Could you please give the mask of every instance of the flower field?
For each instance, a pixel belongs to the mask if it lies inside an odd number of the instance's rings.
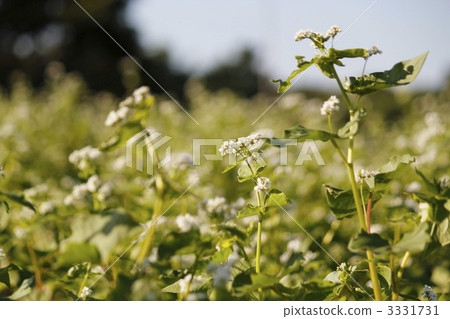
[[[415,92],[399,89],[367,94],[390,87],[379,76],[354,78],[337,83],[334,94],[288,92],[267,112],[267,108],[280,96],[260,94],[248,99],[240,97],[229,91],[209,92],[197,81],[191,79],[186,88],[187,101],[185,110],[165,95],[154,96],[146,86],[130,92],[127,97],[120,98],[106,92],[92,93],[76,73],[66,73],[60,64],[54,63],[47,66],[45,87],[33,89],[25,76],[16,75],[11,92],[0,91],[0,165],[0,299],[11,300],[450,300],[449,160],[449,85],[438,92]],[[311,39],[316,55],[311,61],[297,56],[298,67],[287,81],[279,80],[279,93],[286,92],[293,78],[313,64],[327,76],[336,79],[335,69],[344,58],[362,58],[363,64],[372,55],[380,53],[377,48],[340,50],[326,47],[340,30],[331,29],[325,36],[306,30],[297,34],[297,40]],[[420,61],[412,59],[403,63],[409,73],[396,82],[402,81],[421,69]],[[131,147],[128,141],[143,132],[145,151]],[[155,140],[166,137],[164,144],[158,145]],[[408,69],[408,63],[417,67],[412,71]]]

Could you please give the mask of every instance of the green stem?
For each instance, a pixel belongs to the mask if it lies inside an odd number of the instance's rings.
[[[353,163],[354,147],[354,141],[355,135],[349,137],[349,141],[347,159],[346,165],[348,170],[351,186],[360,225],[363,230],[367,232],[367,224],[364,213],[362,199],[359,193],[354,171]],[[369,270],[374,292],[376,302],[377,301],[381,301],[382,299],[381,289],[379,279],[376,270],[376,263],[374,259],[373,253],[371,250],[367,250],[366,253],[368,259],[369,265]],[[350,114],[350,121],[353,120],[355,107],[351,102],[338,76],[334,66],[332,66],[332,71],[340,89],[349,110]]]
[[[398,281],[400,281],[403,275],[404,269],[406,268],[407,264],[408,261],[411,255],[410,251],[406,251],[399,268],[397,275]]]
[[[161,196],[158,196],[154,205],[153,214],[150,226],[144,239],[139,250],[136,261],[139,268],[142,266],[147,255],[149,254],[152,244],[156,228],[157,222],[161,215],[162,211],[163,204],[163,200]]]
[[[260,212],[258,215],[259,217],[258,224],[257,237],[256,258],[256,272],[258,275],[261,271],[261,248],[262,230],[262,226],[263,216]],[[260,191],[256,191],[257,201],[258,203],[258,207],[262,207],[262,203]],[[261,301],[265,299],[263,293],[262,288],[260,288],[258,289],[260,298],[259,298]]]
[[[330,140],[332,144],[336,150],[338,154],[346,165],[347,165],[347,159],[343,153],[335,140],[333,136],[331,136]],[[328,122],[329,130],[330,134],[334,134],[331,123],[331,116],[332,115],[328,114]]]
[[[80,298],[83,289],[86,285],[90,272],[91,267],[91,263],[89,261],[87,265],[86,273],[80,286],[77,297]]]

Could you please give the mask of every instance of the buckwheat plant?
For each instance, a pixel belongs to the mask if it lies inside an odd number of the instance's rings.
[[[280,208],[291,203],[285,194],[278,189],[272,188],[272,184],[270,179],[261,175],[266,167],[266,164],[263,158],[260,149],[265,140],[260,134],[253,134],[246,137],[224,141],[219,150],[222,156],[231,155],[231,164],[223,171],[225,172],[239,165],[238,172],[238,182],[253,181],[254,185],[253,189],[256,197],[256,203],[247,203],[246,206],[237,213],[237,218],[241,218],[253,216],[258,216],[257,238],[256,251],[256,263],[255,270],[257,275],[261,273],[261,244],[263,219],[270,209],[275,208]],[[260,301],[264,298],[262,288],[259,288]]]
[[[448,187],[439,187],[439,183],[431,183],[418,171],[432,194],[427,195],[417,193],[411,194],[416,201],[429,203],[430,207],[425,214],[425,218],[415,217],[408,225],[409,232],[402,234],[400,227],[395,225],[394,235],[387,231],[380,234],[371,232],[371,217],[374,213],[373,206],[388,192],[390,184],[415,160],[411,155],[393,156],[388,163],[376,170],[363,169],[355,173],[355,157],[354,150],[359,127],[369,112],[364,107],[363,96],[382,90],[411,83],[417,76],[427,56],[427,52],[415,58],[397,63],[389,70],[367,74],[363,74],[369,58],[382,53],[376,45],[369,49],[359,48],[340,50],[333,47],[334,37],[342,30],[335,25],[325,34],[308,30],[300,30],[295,37],[295,41],[309,40],[315,50],[314,58],[308,60],[303,56],[296,56],[298,66],[285,81],[273,80],[279,83],[278,93],[283,93],[290,88],[292,80],[311,66],[315,66],[327,77],[335,80],[340,91],[340,96],[332,95],[317,112],[324,116],[329,130],[310,129],[300,125],[285,130],[285,138],[295,138],[301,142],[307,139],[330,142],[346,168],[350,185],[349,189],[325,185],[327,202],[335,217],[339,220],[357,215],[360,228],[359,233],[353,236],[349,243],[349,249],[354,252],[364,252],[367,257],[371,285],[363,287],[349,279],[343,279],[343,275],[353,273],[343,268],[331,274],[325,279],[339,285],[335,296],[340,297],[346,288],[354,298],[368,298],[361,293],[361,287],[367,292],[373,291],[373,298],[378,301],[388,299],[397,300],[399,296],[399,283],[409,257],[413,253],[424,252],[432,241],[444,246],[447,242],[448,231],[443,223],[448,221],[449,216],[448,205]],[[335,68],[344,66],[343,60],[348,58],[355,59],[363,59],[364,64],[361,76],[341,79]],[[334,114],[342,109],[347,113],[348,122],[336,130],[333,124]],[[382,260],[389,260],[389,266],[383,264]],[[396,260],[402,260],[397,267]],[[357,271],[363,271],[360,264]],[[398,254],[403,254],[403,258],[399,259]],[[394,220],[388,224],[395,224]]]

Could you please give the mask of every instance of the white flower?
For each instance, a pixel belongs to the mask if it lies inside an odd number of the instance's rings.
[[[420,202],[418,206],[418,213],[421,217],[421,222],[426,222],[427,218],[428,220],[429,204],[425,202]]]
[[[182,294],[186,294],[188,291],[189,283],[191,283],[190,286],[190,290],[195,289],[199,287],[203,280],[203,277],[201,276],[196,276],[192,277],[192,274],[189,274],[179,281],[180,293]]]
[[[130,108],[134,106],[134,100],[132,96],[128,96],[130,97],[125,98],[125,100],[124,100],[119,103],[119,108],[126,107],[130,107]]]
[[[86,188],[88,191],[93,193],[93,192],[97,191],[97,189],[101,186],[101,182],[98,176],[96,175],[92,175],[88,180],[86,184]]]
[[[339,109],[339,105],[338,105],[340,102],[338,98],[334,95],[332,95],[328,100],[324,102],[322,107],[320,111],[322,115],[326,115],[330,114],[335,111],[338,111]]]
[[[437,301],[437,295],[430,286],[426,285],[425,284],[422,293],[421,291],[421,296],[425,298],[429,301]]]
[[[246,137],[240,137],[236,140],[232,140],[224,141],[222,145],[219,150],[222,156],[229,154],[234,154],[247,155],[248,152],[258,147],[261,140],[262,135],[260,133],[256,133],[250,135]]]
[[[88,191],[86,184],[78,184],[80,185],[75,185],[72,191],[72,195],[76,200],[81,199],[83,199]]]
[[[257,180],[257,184],[254,188],[255,191],[267,191],[269,190],[271,186],[271,182],[269,178],[265,177],[258,177]]]
[[[105,126],[109,127],[113,126],[119,122],[119,117],[116,111],[112,110],[114,111],[110,111],[105,121]]]
[[[15,235],[18,239],[21,239],[27,236],[28,234],[28,232],[23,228],[19,227],[15,227],[13,231]]]
[[[312,30],[308,29],[306,30],[300,30],[296,33],[295,38],[294,36],[295,41],[300,41],[304,39],[309,38],[311,37],[313,33]]]
[[[409,192],[418,192],[420,191],[422,186],[421,185],[419,182],[415,181],[411,183],[406,185],[405,188],[406,191]]]
[[[372,177],[380,173],[378,171],[362,169],[359,172],[359,177],[362,179],[364,179]]]
[[[301,248],[301,241],[299,239],[295,239],[290,241],[289,242],[287,246],[287,250],[291,252],[299,252]]]
[[[227,209],[228,206],[226,204],[226,199],[222,197],[216,197],[212,199],[207,199],[205,204],[206,210],[208,213],[221,212],[226,209]]]
[[[171,161],[171,163],[170,163],[173,168],[184,169],[186,169],[188,167],[192,167],[193,165],[193,156],[187,153],[179,153],[177,154],[173,154]]]
[[[150,91],[149,87],[145,86],[142,86],[134,91],[132,95],[136,104],[140,104],[143,101],[150,96]]]
[[[71,195],[69,195],[65,197],[64,200],[64,205],[68,206],[73,205],[73,204],[75,201],[74,197]]]
[[[190,215],[191,214],[186,214],[184,215],[178,215],[175,221],[177,225],[180,229],[183,232],[187,232],[194,228],[198,226],[199,221],[198,217]]]
[[[54,210],[54,206],[52,202],[48,201],[41,203],[39,207],[39,212],[44,215]]]
[[[24,195],[29,199],[34,199],[40,196],[45,195],[48,191],[48,186],[45,184],[41,184],[34,187],[24,190]]]
[[[342,32],[342,30],[339,26],[333,25],[335,26],[331,26],[329,30],[327,32],[327,37],[334,37],[338,34],[336,33]]]
[[[97,192],[97,199],[100,201],[104,201],[106,198],[107,197],[111,195],[113,189],[113,185],[111,182],[107,182],[100,187]]]
[[[213,281],[214,286],[216,287],[223,288],[230,280],[231,282],[231,266],[227,264],[219,266],[216,270]]]
[[[99,158],[102,154],[100,150],[91,146],[87,146],[79,150],[76,150],[69,155],[69,162],[73,164],[79,169],[83,170],[89,166],[89,162],[93,161]]]
[[[6,254],[4,250],[5,249],[0,248],[0,261],[4,259],[6,259]]]
[[[93,292],[90,288],[85,286],[85,288],[84,286],[81,292],[80,297],[82,299],[83,299],[92,294]]]
[[[366,59],[373,55],[380,54],[383,52],[380,50],[379,50],[378,46],[375,45],[370,48],[366,50]]]
[[[103,267],[99,265],[96,266],[91,269],[91,273],[103,274],[105,271]]]

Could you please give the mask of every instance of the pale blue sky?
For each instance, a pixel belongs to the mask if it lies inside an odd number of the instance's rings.
[[[300,29],[309,29],[324,32],[332,25],[337,24],[343,29],[350,28],[334,46],[339,49],[358,47],[367,48],[375,44],[383,51],[382,55],[371,58],[366,70],[370,72],[387,70],[396,62],[414,57],[429,49],[430,53],[420,75],[410,88],[438,88],[450,72],[449,40],[450,36],[450,0],[379,0],[363,15],[355,21],[375,0],[347,0],[343,1],[329,0],[303,1],[281,0],[229,0],[225,1],[211,0],[132,0],[128,9],[127,18],[138,30],[139,37],[143,46],[150,49],[167,48],[171,56],[171,60],[176,67],[192,72],[200,73],[213,67],[216,63],[230,59],[245,46],[255,49],[258,59],[258,66],[271,78],[285,78],[295,66],[295,55],[313,56],[313,49],[306,43],[302,44],[293,41],[294,34]],[[335,85],[312,68],[294,87],[318,85],[324,86]],[[340,75],[360,75],[363,61],[355,61],[348,64],[350,68],[346,71],[340,71]]]

